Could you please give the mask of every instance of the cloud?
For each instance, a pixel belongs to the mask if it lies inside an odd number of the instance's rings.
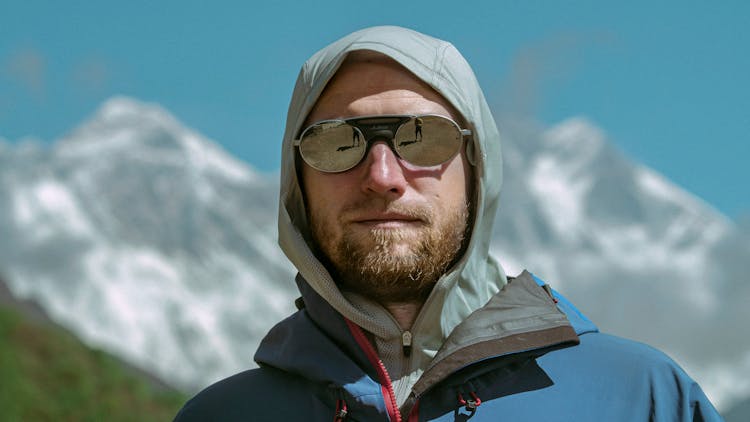
[[[522,46],[513,57],[508,75],[502,87],[498,106],[502,111],[525,115],[535,115],[549,88],[551,83],[558,85],[564,84],[573,78],[583,59],[583,54],[597,44],[612,44],[617,39],[616,35],[608,32],[587,33],[569,32],[555,34],[533,43]]]
[[[102,59],[97,57],[90,57],[75,64],[72,73],[73,82],[77,88],[90,93],[97,93],[103,91],[110,82],[112,74],[110,66]]]
[[[5,70],[14,82],[19,83],[33,95],[38,98],[42,98],[46,92],[46,75],[47,65],[44,56],[37,50],[33,48],[24,48],[19,50],[8,58],[4,66]]]
[[[113,73],[112,68],[104,59],[94,56],[90,56],[73,62],[70,68],[62,70],[66,75],[63,80],[50,78],[50,72],[60,72],[59,68],[50,67],[48,58],[37,49],[32,47],[22,47],[17,49],[1,62],[0,73],[5,79],[15,86],[18,92],[28,94],[33,98],[37,100],[45,99],[48,94],[50,84],[61,83],[67,83],[78,93],[98,94],[104,91],[111,82]],[[0,98],[0,113],[6,107]]]

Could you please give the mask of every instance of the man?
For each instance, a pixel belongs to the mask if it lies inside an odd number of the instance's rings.
[[[186,404],[176,420],[463,420],[556,421],[720,420],[700,388],[670,359],[650,347],[600,333],[576,308],[528,272],[509,280],[487,251],[501,183],[500,138],[486,102],[469,66],[451,44],[406,29],[394,27],[377,27],[355,32],[316,53],[302,68],[291,100],[283,146],[279,224],[280,246],[298,269],[299,311],[270,330],[254,357],[260,368],[243,372],[209,387]]]

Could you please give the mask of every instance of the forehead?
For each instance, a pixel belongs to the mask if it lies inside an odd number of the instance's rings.
[[[379,53],[368,51],[357,51],[350,54],[327,85],[309,114],[306,123],[328,119],[354,117],[359,115],[382,114],[440,114],[458,120],[459,116],[450,103],[431,87],[393,59]]]

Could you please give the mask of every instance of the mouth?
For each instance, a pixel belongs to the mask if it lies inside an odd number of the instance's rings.
[[[412,227],[424,224],[423,220],[419,218],[402,214],[390,213],[383,214],[376,214],[359,216],[351,221],[355,224],[374,228],[395,228]]]

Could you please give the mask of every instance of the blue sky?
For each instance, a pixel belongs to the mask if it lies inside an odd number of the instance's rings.
[[[0,6],[0,136],[12,142],[31,136],[48,142],[64,135],[112,95],[121,94],[162,104],[185,123],[218,142],[235,155],[263,171],[275,171],[279,164],[279,147],[288,100],[301,63],[317,49],[347,33],[366,26],[389,24],[406,26],[453,42],[472,64],[491,104],[497,109],[525,113],[547,126],[576,115],[588,116],[625,153],[660,172],[734,218],[750,213],[750,34],[750,3],[737,1],[714,2],[684,1],[643,2],[565,1],[485,1],[273,2],[108,2],[53,2],[5,0]]]

